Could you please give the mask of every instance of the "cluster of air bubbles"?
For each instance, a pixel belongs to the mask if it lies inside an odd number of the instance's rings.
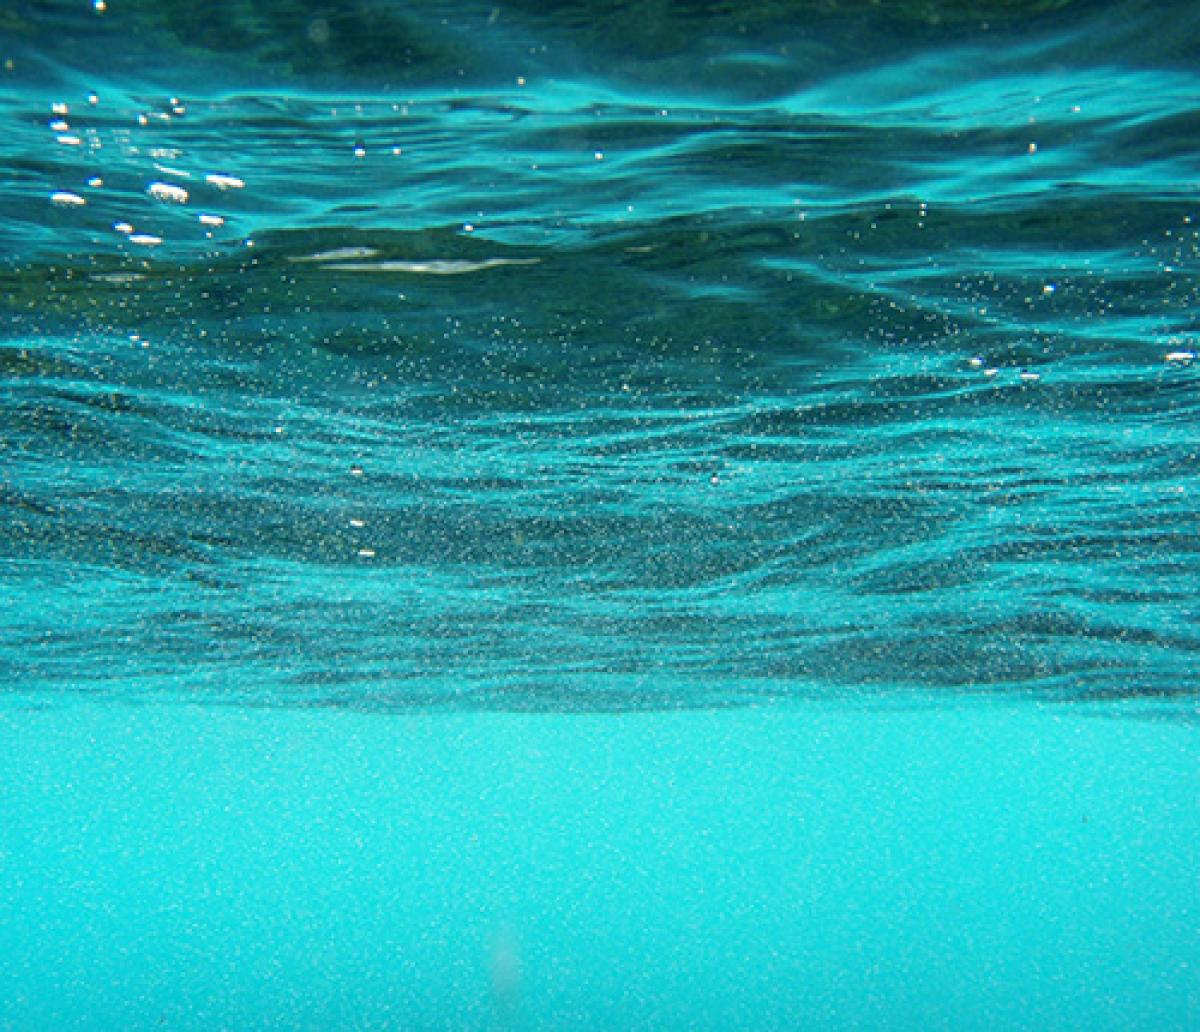
[[[58,145],[81,149],[92,166],[81,175],[82,186],[62,185],[49,191],[49,202],[60,210],[81,211],[101,202],[121,213],[108,224],[115,236],[139,248],[154,247],[163,243],[166,236],[163,208],[190,209],[207,194],[211,200],[246,186],[243,178],[225,171],[188,170],[185,153],[178,147],[145,144],[133,138],[131,129],[119,127],[103,131],[94,127],[75,128],[69,101],[55,101],[51,106],[48,126]],[[132,118],[138,129],[149,129],[187,115],[187,104],[177,96],[171,96],[163,106],[137,112]],[[152,167],[134,174],[144,182],[140,193],[157,207],[130,210],[130,164],[142,165],[148,156]],[[202,210],[193,215],[205,238],[212,240],[215,232],[226,225],[228,216],[212,210]],[[102,106],[99,94],[91,91],[86,97],[85,112]],[[154,228],[146,229],[137,223],[148,222]],[[107,161],[107,171],[97,167]]]
[[[371,560],[376,558],[377,552],[371,544],[363,540],[363,532],[367,525],[367,521],[360,515],[355,515],[347,518],[347,522],[357,539],[355,550],[355,555],[361,560]],[[357,480],[363,479],[366,475],[365,469],[361,464],[355,463],[349,467],[348,472],[351,477]]]
[[[978,373],[987,380],[995,380],[1001,377],[1002,369],[998,364],[989,363],[984,357],[976,355],[967,360],[967,367],[972,371]],[[1017,372],[1017,378],[1021,383],[1032,384],[1040,382],[1041,374],[1033,370],[1022,369]]]

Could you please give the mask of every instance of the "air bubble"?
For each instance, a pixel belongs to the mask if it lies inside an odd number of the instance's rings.
[[[239,177],[217,173],[210,173],[205,176],[206,183],[221,190],[239,189],[244,188],[245,182]]]
[[[176,185],[162,182],[153,182],[147,188],[147,192],[156,199],[168,203],[186,204],[189,198],[187,190]]]

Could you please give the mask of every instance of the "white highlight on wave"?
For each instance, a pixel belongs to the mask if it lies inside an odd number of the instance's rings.
[[[450,259],[436,259],[420,261],[387,260],[374,262],[352,261],[333,262],[322,266],[323,269],[346,272],[374,273],[402,273],[449,276],[465,274],[504,266],[523,266],[540,264],[541,258],[489,258],[480,260]]]

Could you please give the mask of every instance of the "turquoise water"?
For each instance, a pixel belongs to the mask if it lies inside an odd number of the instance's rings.
[[[1200,8],[1189,2],[798,2],[749,5],[270,3],[16,0],[0,15],[0,796],[0,1028],[1162,1029],[1200,1026],[1200,581],[1196,465],[1200,452]]]

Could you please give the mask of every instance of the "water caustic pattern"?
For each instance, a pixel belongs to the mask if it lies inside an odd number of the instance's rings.
[[[377,708],[472,706],[550,710],[707,706],[854,692],[1027,692],[1195,715],[1200,627],[1196,465],[1200,452],[1200,7],[1127,2],[692,5],[651,15],[623,5],[406,6],[377,3],[187,5],[26,0],[0,17],[0,233],[0,446],[3,450],[0,669],[10,698],[31,703],[75,692]]]

